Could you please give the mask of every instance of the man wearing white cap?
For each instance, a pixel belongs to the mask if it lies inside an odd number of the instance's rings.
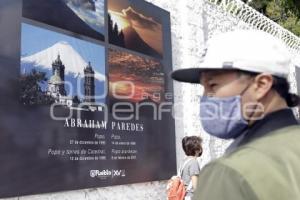
[[[300,127],[290,108],[299,105],[300,100],[299,96],[290,93],[287,79],[291,62],[290,54],[282,42],[269,34],[255,30],[240,30],[221,34],[208,41],[206,54],[203,61],[198,68],[193,68],[177,70],[172,73],[172,78],[178,81],[193,83],[199,83],[205,88],[200,104],[200,117],[204,130],[214,136],[224,139],[235,139],[228,149],[223,157],[206,165],[200,174],[197,188],[194,195],[194,200],[300,200]]]

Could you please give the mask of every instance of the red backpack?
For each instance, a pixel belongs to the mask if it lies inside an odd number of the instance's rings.
[[[194,159],[190,159],[186,161],[179,170],[179,171],[178,175],[174,176],[173,175],[169,181],[168,180],[167,191],[167,200],[184,200],[186,193],[186,189],[183,181],[181,177],[182,175],[183,170],[186,165],[189,161],[193,160]]]

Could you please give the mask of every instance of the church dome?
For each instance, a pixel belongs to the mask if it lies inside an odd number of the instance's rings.
[[[50,84],[62,84],[62,81],[59,75],[58,74],[54,74],[53,77],[52,75],[49,81]]]

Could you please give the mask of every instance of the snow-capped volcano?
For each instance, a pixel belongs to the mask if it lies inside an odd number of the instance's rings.
[[[21,64],[22,62],[21,71],[23,73],[30,71],[34,68],[37,67],[41,69],[52,69],[52,64],[57,58],[59,54],[60,58],[65,67],[65,74],[71,74],[74,76],[79,76],[83,77],[83,70],[88,64],[74,48],[67,42],[61,41],[46,49],[33,55],[21,58]],[[101,81],[105,80],[105,77],[101,74],[95,70],[95,78]],[[94,68],[93,63],[91,64]]]

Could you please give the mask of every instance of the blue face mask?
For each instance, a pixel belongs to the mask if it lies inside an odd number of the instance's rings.
[[[248,126],[248,122],[244,118],[242,113],[241,102],[241,95],[245,92],[248,87],[240,95],[231,97],[224,97],[220,98],[216,97],[203,96],[200,101],[200,116],[203,128],[208,133],[219,138],[226,139],[236,138],[243,133]]]

